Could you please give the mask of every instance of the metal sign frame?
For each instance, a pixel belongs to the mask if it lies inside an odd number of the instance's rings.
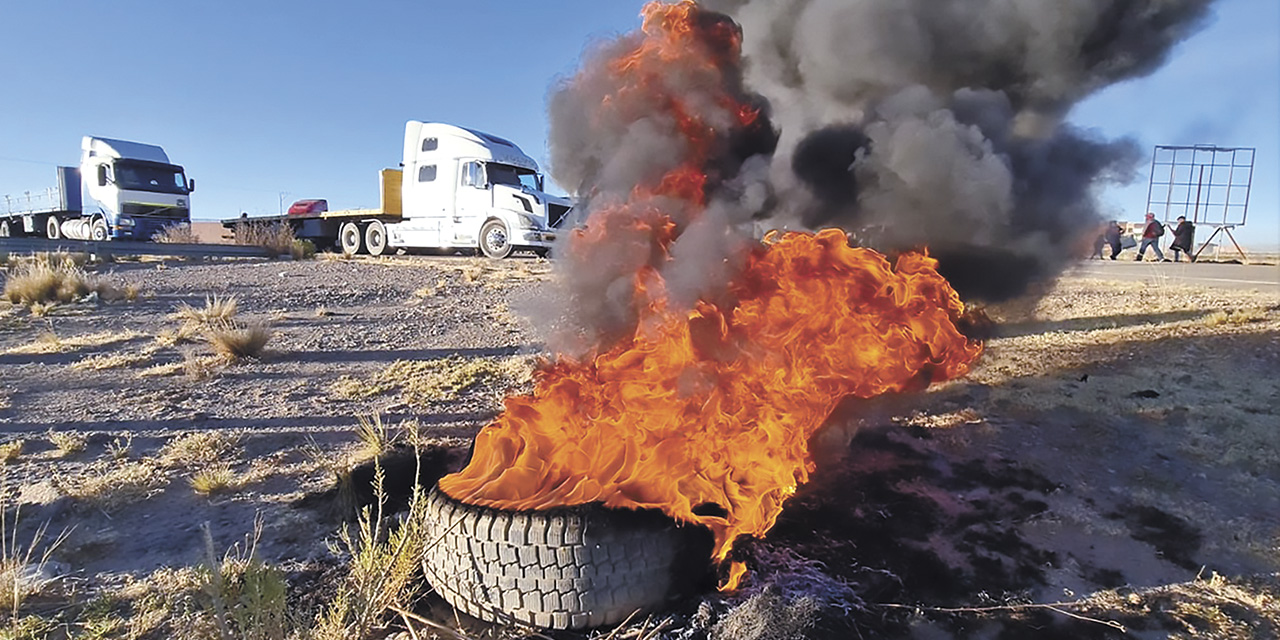
[[[1181,215],[1194,224],[1213,227],[1214,231],[1195,253],[1193,259],[1198,257],[1220,232],[1229,239],[1243,258],[1247,258],[1232,234],[1232,230],[1246,223],[1254,171],[1255,147],[1220,147],[1213,145],[1178,146],[1156,145],[1153,151],[1146,211],[1155,214],[1167,225]]]

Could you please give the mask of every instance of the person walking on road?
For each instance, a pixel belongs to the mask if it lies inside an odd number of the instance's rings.
[[[1178,224],[1173,231],[1174,239],[1170,246],[1175,262],[1179,262],[1181,253],[1186,253],[1188,260],[1194,262],[1195,258],[1193,253],[1194,235],[1195,229],[1193,223],[1187,221],[1184,215],[1177,218]]]
[[[1159,246],[1159,239],[1164,233],[1164,228],[1162,224],[1155,220],[1155,214],[1148,212],[1145,217],[1146,225],[1143,232],[1140,246],[1135,261],[1142,261],[1148,245],[1153,249],[1155,258],[1159,261],[1164,262],[1170,261],[1165,257]]]
[[[1121,226],[1114,220],[1108,222],[1104,232],[1104,238],[1105,242],[1110,248],[1110,259],[1114,261],[1122,249],[1121,238],[1123,230]]]

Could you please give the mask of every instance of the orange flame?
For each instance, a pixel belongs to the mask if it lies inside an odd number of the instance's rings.
[[[841,230],[771,236],[750,256],[729,289],[735,302],[722,307],[703,302],[686,312],[671,309],[658,269],[680,230],[661,205],[676,199],[698,211],[705,203],[709,166],[734,128],[750,126],[760,115],[726,89],[739,61],[741,36],[735,24],[704,15],[691,0],[671,4],[651,3],[644,8],[643,36],[632,50],[582,74],[607,74],[617,88],[601,106],[601,114],[645,117],[655,113],[670,118],[689,145],[684,156],[658,179],[635,187],[628,201],[597,208],[567,248],[575,263],[591,265],[593,256],[619,250],[609,239],[621,236],[646,238],[648,254],[635,278],[636,331],[616,344],[600,346],[583,361],[562,357],[537,371],[533,394],[506,399],[504,413],[479,433],[468,467],[439,481],[442,490],[463,502],[506,509],[537,509],[597,502],[616,508],[658,508],[676,519],[709,527],[715,535],[714,559],[723,562],[739,535],[762,535],[772,527],[785,502],[814,470],[807,443],[842,399],[900,391],[963,375],[982,350],[955,328],[964,306],[925,254],[903,254],[894,265],[873,250],[851,248]],[[697,85],[708,100],[686,102],[677,86]],[[737,563],[729,568],[725,589],[736,588],[746,569]],[[715,516],[699,506],[719,505]]]
[[[829,229],[816,235],[789,233],[753,254],[733,289],[739,303],[730,310],[704,304],[682,315],[667,310],[661,280],[651,270],[638,275],[648,311],[633,337],[587,361],[560,360],[539,372],[533,394],[506,399],[504,414],[478,434],[473,459],[465,469],[440,481],[443,491],[468,503],[510,509],[534,509],[599,502],[611,507],[660,509],[676,519],[708,526],[716,535],[715,559],[723,562],[738,535],[763,535],[773,525],[785,502],[814,470],[807,442],[845,396],[869,397],[963,375],[982,350],[955,328],[964,306],[925,254],[904,254],[893,268],[885,257],[868,249],[850,248],[842,231]],[[697,515],[695,508],[709,503],[721,506],[728,516]]]

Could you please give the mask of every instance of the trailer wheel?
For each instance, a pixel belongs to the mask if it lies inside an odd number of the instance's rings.
[[[385,226],[381,221],[374,220],[367,225],[364,236],[365,246],[368,253],[372,256],[379,256],[383,254],[387,247],[387,238]]]
[[[339,234],[339,244],[344,254],[354,255],[362,252],[364,247],[363,234],[358,224],[351,222],[347,222],[340,227]]]
[[[509,256],[513,250],[506,225],[499,220],[491,220],[482,225],[480,236],[480,248],[487,257],[494,259],[503,259]]]
[[[424,574],[430,586],[455,608],[484,621],[504,623],[514,621],[555,629],[584,629],[619,623],[636,612],[656,610],[670,600],[706,585],[712,539],[709,531],[693,525],[680,526],[661,513],[606,509],[598,504],[544,511],[505,511],[465,504],[445,495],[437,486],[427,497],[427,541],[422,558]]]
[[[62,235],[60,226],[61,222],[56,215],[50,215],[46,221],[45,229],[47,238],[51,240],[61,239]]]
[[[107,224],[103,218],[97,217],[92,222],[90,228],[90,238],[91,240],[100,242],[108,240],[109,233]]]

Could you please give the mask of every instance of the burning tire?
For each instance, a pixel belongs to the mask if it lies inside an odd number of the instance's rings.
[[[584,629],[621,622],[636,612],[651,610],[699,585],[709,572],[710,532],[695,526],[680,527],[661,513],[612,510],[596,505],[532,512],[505,511],[463,504],[436,489],[428,497],[429,524],[422,564],[427,581],[451,606],[482,620],[501,623],[518,622],[554,629]]]

